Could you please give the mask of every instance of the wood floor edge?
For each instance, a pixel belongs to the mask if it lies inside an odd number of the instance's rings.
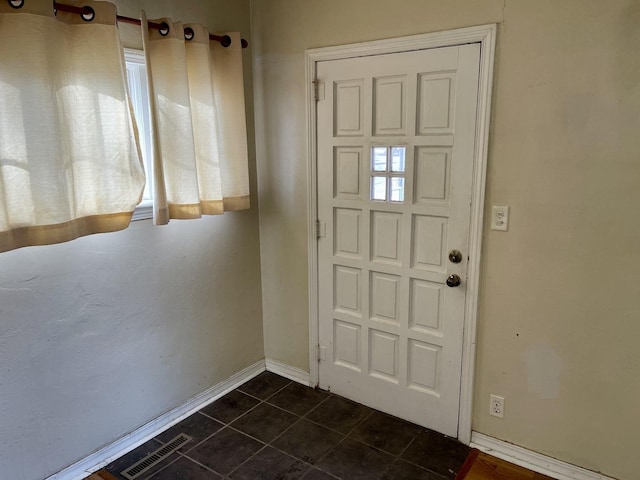
[[[481,451],[473,447],[469,453],[465,461],[456,475],[455,480],[463,480],[471,469],[477,458],[480,452]]]
[[[455,480],[553,480],[551,477],[538,473],[480,451],[473,456],[469,455],[468,459],[470,464],[465,463]],[[468,470],[462,471],[467,466]]]
[[[97,472],[96,472],[85,479],[86,480],[118,480],[117,478],[106,470],[104,469],[103,469]]]

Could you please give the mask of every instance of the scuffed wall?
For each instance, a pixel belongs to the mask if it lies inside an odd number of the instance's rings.
[[[636,345],[640,332],[640,283],[637,279],[640,262],[640,225],[636,209],[640,202],[640,116],[640,4],[635,0],[598,1],[437,0],[329,0],[317,3],[290,0],[252,1],[252,16],[258,149],[261,153],[259,177],[265,347],[267,357],[308,370],[307,169],[304,53],[307,49],[498,22],[498,36],[488,173],[486,213],[492,204],[511,206],[510,230],[506,234],[485,228],[479,314],[477,363],[473,430],[621,479],[636,479],[633,433],[640,429],[640,380],[640,350]],[[489,416],[488,402],[491,393],[506,397],[504,420]]]
[[[167,226],[153,227],[150,220],[134,222],[126,231],[85,237],[64,244],[42,247],[31,247],[0,254],[0,478],[10,480],[40,480],[77,461],[263,358],[258,217],[255,174],[255,152],[250,148],[253,209],[197,220],[173,221]],[[214,30],[238,30],[250,40],[248,1],[126,1],[120,1],[120,14],[138,17],[140,8],[146,6],[149,16],[172,16],[176,19],[202,22]],[[249,146],[253,146],[252,98],[250,53],[245,54]],[[127,46],[136,46],[133,40],[124,40]]]

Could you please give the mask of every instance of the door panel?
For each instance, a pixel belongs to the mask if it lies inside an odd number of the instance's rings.
[[[319,369],[320,386],[347,397],[452,436],[457,436],[463,327],[479,61],[479,44],[331,61],[318,63],[317,80],[325,84],[326,97],[318,102],[318,217],[328,228],[318,244],[319,306],[319,342],[328,352]],[[450,288],[444,282],[453,273],[462,278],[461,286]],[[452,263],[447,256],[453,248],[463,253],[460,263]]]

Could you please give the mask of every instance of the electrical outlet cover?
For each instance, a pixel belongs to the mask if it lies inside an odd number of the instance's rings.
[[[495,416],[500,418],[504,418],[504,398],[496,395],[490,395],[490,400],[489,411],[490,415]]]
[[[508,231],[509,219],[509,206],[502,206],[492,205],[491,224],[491,229],[501,231]]]

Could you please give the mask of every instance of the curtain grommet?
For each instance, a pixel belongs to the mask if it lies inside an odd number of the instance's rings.
[[[95,18],[95,11],[92,7],[86,6],[84,6],[83,8],[82,6],[83,12],[81,15],[82,19],[87,22],[92,22]]]
[[[11,8],[18,9],[22,8],[24,5],[24,0],[7,0],[7,2]]]
[[[224,35],[220,43],[221,43],[222,46],[226,48],[230,46],[232,44],[232,40],[230,36],[228,35]]]
[[[162,22],[158,31],[159,31],[160,35],[165,36],[167,36],[168,35],[170,31],[170,27],[169,26],[166,22]]]
[[[184,29],[184,36],[186,41],[191,41],[195,37],[195,33],[193,29],[190,27],[188,27]]]

